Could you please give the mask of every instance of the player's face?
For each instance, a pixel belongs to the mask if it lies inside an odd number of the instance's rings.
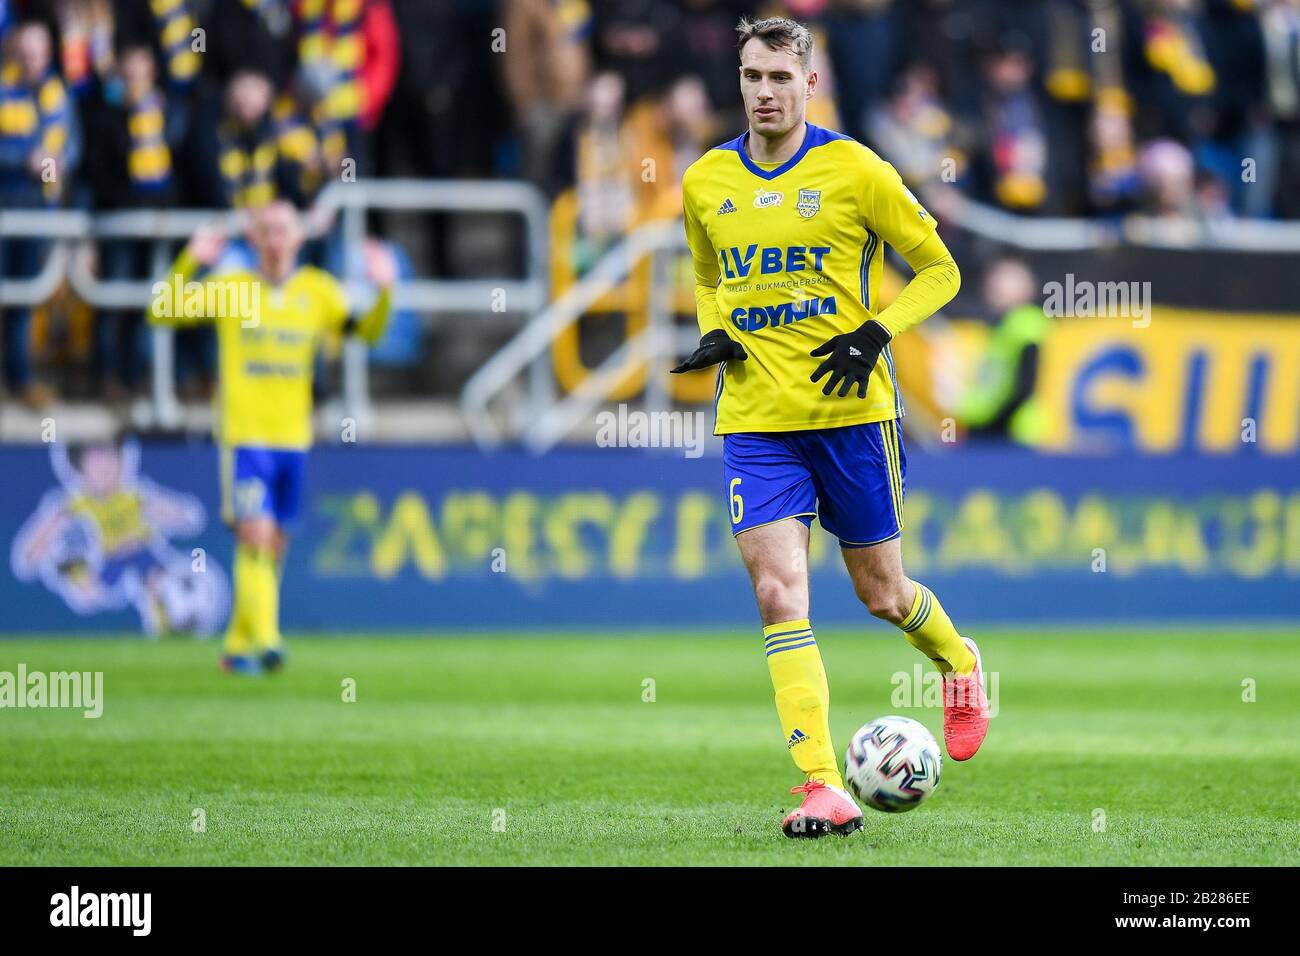
[[[281,273],[296,262],[302,239],[301,228],[297,214],[290,204],[277,202],[259,210],[254,221],[251,236],[261,258],[273,274]]]
[[[740,79],[742,95],[751,130],[766,137],[778,137],[789,132],[804,121],[807,100],[815,87],[816,72],[805,73],[797,56],[788,49],[770,49],[763,40],[754,39],[747,42],[741,53]]]
[[[92,492],[96,494],[105,494],[117,485],[120,475],[120,458],[115,448],[105,446],[88,448],[84,453],[82,465],[82,472]]]

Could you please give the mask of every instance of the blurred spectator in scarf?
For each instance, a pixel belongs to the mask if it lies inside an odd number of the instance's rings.
[[[898,81],[896,94],[873,109],[869,125],[870,141],[897,169],[906,182],[916,189],[937,182],[959,184],[969,168],[965,152],[953,144],[954,122],[939,97],[937,74],[928,64],[916,63],[904,70]]]
[[[985,84],[983,108],[983,123],[986,135],[989,188],[998,203],[1014,211],[1034,211],[1047,199],[1047,163],[1048,145],[1043,115],[1034,85],[1034,65],[1028,50],[1028,40],[1022,34],[1010,33],[1002,36],[986,56],[983,69]]]
[[[62,76],[69,92],[78,97],[88,94],[99,78],[107,76],[113,67],[114,21],[110,0],[57,0],[54,6],[60,40],[60,60]]]
[[[1206,25],[1198,0],[1152,0],[1144,21],[1143,48],[1147,71],[1140,97],[1139,128],[1145,136],[1172,136],[1187,142],[1204,129],[1218,78],[1208,58],[1204,41]]]
[[[115,73],[106,79],[88,113],[87,137],[95,146],[93,157],[86,164],[96,209],[105,211],[140,208],[166,208],[175,204],[176,188],[173,156],[181,131],[167,126],[166,94],[161,85],[153,46],[141,44],[121,47]],[[104,311],[96,317],[94,340],[94,372],[109,399],[127,398],[138,385],[143,311],[136,309],[120,312]],[[142,279],[149,276],[152,268],[149,241],[120,239],[102,241],[99,246],[100,275],[107,280]]]
[[[11,27],[5,38],[4,54],[0,57],[0,209],[45,208],[57,206],[65,193],[66,181],[78,158],[73,109],[64,85],[55,68],[51,28],[42,20],[26,20]],[[9,392],[33,407],[42,407],[53,398],[48,388],[33,379],[30,363],[30,307],[16,306],[3,309],[3,377]],[[48,245],[44,240],[27,238],[0,239],[0,278],[29,280],[39,272]]]
[[[509,53],[504,62],[505,78],[520,135],[523,176],[553,195],[572,181],[572,137],[591,72],[590,42],[592,25],[591,9],[586,0],[508,0],[505,11]]]

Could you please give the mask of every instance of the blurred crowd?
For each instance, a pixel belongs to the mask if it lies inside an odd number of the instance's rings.
[[[741,14],[790,14],[813,27],[821,85],[809,119],[854,135],[894,163],[914,188],[950,189],[1025,215],[1300,218],[1300,0],[788,0],[763,4],[727,0],[0,0],[0,206],[7,208],[249,207],[283,196],[307,207],[329,181],[367,176],[518,177],[536,182],[551,198],[572,197],[574,241],[601,244],[642,220],[678,214],[680,173],[704,150],[742,130],[734,27]],[[97,321],[92,350],[97,382],[109,389],[135,390],[139,379],[139,318],[125,315]],[[4,317],[3,368],[6,389],[38,405],[49,399],[31,373],[29,311],[10,307]],[[97,267],[108,278],[141,277],[147,268],[143,244],[105,244]],[[0,241],[0,274],[14,279],[34,274],[46,247],[35,240]]]
[[[552,27],[531,57],[506,63],[514,115],[536,118],[518,128],[523,173],[557,191],[573,181],[593,217],[622,224],[619,210],[631,204],[633,220],[672,206],[680,173],[702,150],[743,130],[737,87],[734,26],[740,13],[786,14],[810,24],[816,39],[814,65],[823,81],[809,111],[812,121],[850,133],[894,163],[913,188],[949,188],[1019,214],[1053,216],[1114,216],[1137,212],[1174,217],[1300,218],[1300,4],[1300,0],[802,0],[759,4],[712,0],[608,0],[588,6],[580,0],[522,0],[511,5]],[[646,156],[657,158],[664,197],[632,185]]]

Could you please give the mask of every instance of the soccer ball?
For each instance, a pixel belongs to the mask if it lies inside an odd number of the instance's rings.
[[[942,763],[941,752],[933,735],[918,721],[900,716],[885,716],[867,723],[853,737],[846,754],[844,775],[847,786],[863,804],[884,812],[904,812],[915,808],[938,786]]]

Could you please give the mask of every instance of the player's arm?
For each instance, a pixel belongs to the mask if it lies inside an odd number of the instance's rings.
[[[833,337],[810,354],[826,357],[810,378],[814,382],[828,375],[822,393],[829,396],[838,384],[838,397],[845,397],[856,384],[858,397],[865,399],[868,381],[881,352],[894,336],[920,323],[950,301],[960,288],[960,272],[950,252],[936,232],[934,220],[907,189],[892,166],[875,158],[865,171],[864,216],[867,225],[903,257],[915,273],[891,305],[853,331]]]
[[[937,233],[931,232],[916,247],[899,253],[915,273],[891,304],[874,318],[892,337],[910,329],[938,311],[955,296],[960,287],[960,272],[953,256]]]
[[[705,368],[729,360],[745,360],[747,355],[739,343],[731,339],[725,330],[716,299],[716,292],[719,280],[717,256],[705,230],[695,214],[687,185],[683,183],[685,232],[694,267],[694,290],[697,307],[697,321],[702,334],[699,346],[684,362],[672,369],[672,373],[681,373]]]
[[[355,335],[371,345],[377,343],[384,334],[392,311],[392,289],[397,277],[397,266],[391,251],[381,243],[371,240],[365,244],[366,273],[368,279],[379,288],[374,302],[366,312],[359,316],[351,313],[341,286],[337,282],[333,283],[329,292],[330,301],[327,307],[332,314],[335,324],[340,325],[344,334]]]
[[[200,310],[198,314],[185,307],[189,283],[199,280],[205,272],[215,266],[226,246],[227,238],[224,232],[214,227],[201,227],[193,236],[172,264],[163,280],[154,285],[154,295],[146,312],[150,324],[174,326],[191,325],[213,318]],[[202,302],[213,301],[205,281]]]

